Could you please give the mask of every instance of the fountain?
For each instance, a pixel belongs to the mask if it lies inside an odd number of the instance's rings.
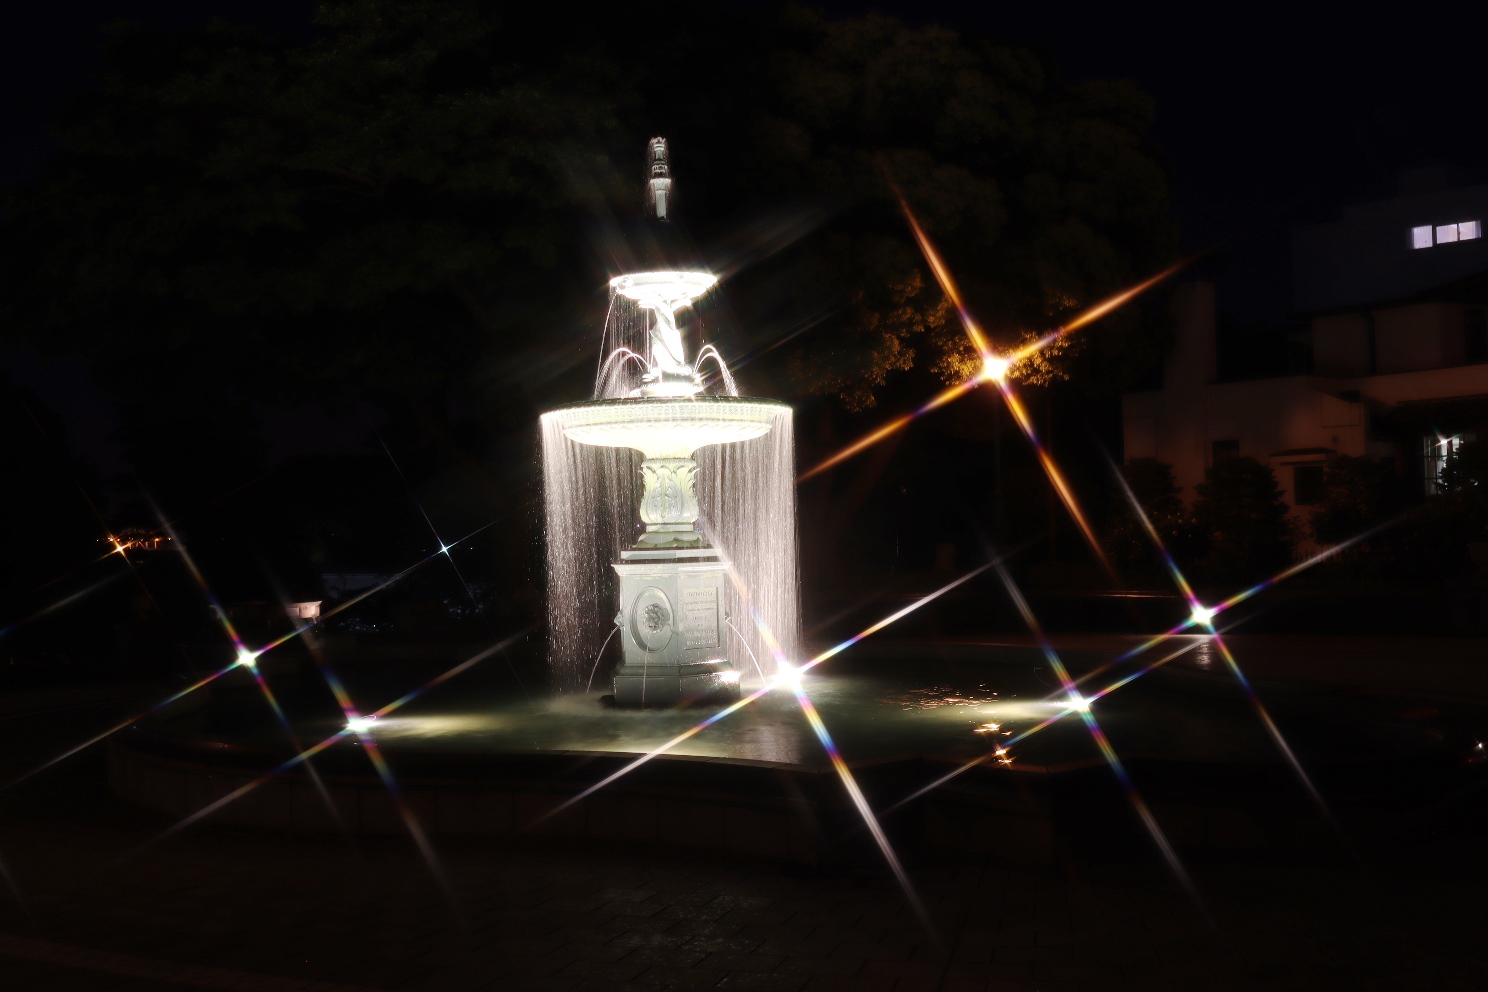
[[[1109,755],[1119,752],[1142,764],[1143,789],[1180,830],[1175,843],[1230,854],[1305,838],[1318,821],[1219,662],[1209,636],[1183,636],[1184,647],[1081,699],[1082,716],[1097,697],[1105,736],[1096,744],[1055,679],[1043,645],[1007,643],[985,605],[986,588],[873,607],[856,620],[828,619],[821,636],[853,635],[814,657],[831,661],[730,715],[716,709],[701,720],[678,703],[738,694],[742,683],[772,681],[778,659],[800,660],[794,465],[790,406],[739,396],[725,363],[700,332],[717,279],[676,252],[613,279],[593,397],[541,416],[548,561],[548,657],[558,694],[541,694],[494,659],[526,637],[529,626],[490,640],[417,643],[319,627],[278,636],[235,628],[203,646],[215,674],[169,697],[108,740],[109,787],[121,798],[185,824],[207,817],[239,826],[311,832],[412,833],[422,847],[433,837],[512,837],[534,832],[596,848],[631,841],[823,864],[851,856],[870,805],[888,822],[897,844],[1054,864],[1078,843],[1107,853],[1133,815],[1122,790],[1110,788]],[[1422,769],[1447,797],[1475,787],[1452,770],[1454,760],[1482,761],[1479,716],[1464,709],[1421,724],[1407,700],[1298,686],[1267,688],[1267,703],[1326,792],[1378,796],[1382,814],[1421,802]],[[664,140],[649,145],[647,188],[653,231],[673,231],[677,205]],[[857,641],[924,606],[929,628],[999,636]],[[1124,636],[1061,651],[1069,670],[1087,679],[1133,642]],[[586,692],[607,659],[617,707],[598,707]],[[1182,623],[1194,606],[1175,596],[1158,629]],[[247,636],[251,669],[232,666]],[[1399,795],[1378,790],[1380,781],[1410,782]],[[845,790],[838,774],[851,762],[854,786]]]
[[[796,639],[795,521],[790,407],[780,402],[740,398],[717,348],[704,345],[690,362],[677,314],[714,288],[718,278],[709,272],[671,268],[619,275],[610,281],[611,304],[602,341],[614,347],[602,355],[594,399],[551,411],[541,417],[548,544],[550,651],[555,673],[564,689],[583,686],[584,666],[618,633],[623,657],[613,676],[614,702],[628,706],[671,706],[689,700],[736,695],[743,679],[770,675],[775,655],[794,650]],[[655,224],[669,223],[674,211],[667,144],[660,137],[650,141],[648,195]],[[596,605],[609,593],[600,579],[606,563],[618,579],[618,611],[597,653],[593,641],[605,624]],[[711,356],[725,393],[710,392],[699,366]],[[631,508],[637,506],[644,529],[633,543]]]

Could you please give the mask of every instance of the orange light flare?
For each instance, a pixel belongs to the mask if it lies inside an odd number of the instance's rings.
[[[996,354],[986,337],[965,307],[960,293],[948,268],[914,215],[897,185],[890,180],[890,186],[896,198],[927,263],[943,291],[956,309],[972,346],[985,363]]]
[[[954,306],[970,342],[982,361],[982,371],[964,382],[951,386],[911,413],[898,417],[827,458],[798,477],[798,484],[856,455],[891,436],[919,417],[951,402],[985,382],[993,382],[1002,387],[1019,364],[1070,333],[1092,323],[1129,302],[1183,269],[1199,256],[1191,256],[1085,310],[1057,329],[1011,352],[999,355],[966,307],[953,276],[895,184],[890,179],[890,185],[925,259],[942,290]],[[1054,483],[1062,495],[1069,490],[1062,480]],[[1087,524],[1081,523],[1082,531],[1090,532]]]
[[[912,413],[906,414],[891,421],[828,458],[799,476],[797,482],[802,482],[850,458],[894,434],[920,416],[947,404],[979,386],[982,381],[980,377],[973,377],[960,384],[952,386],[938,394]]]
[[[1115,572],[1086,516],[1062,472],[1044,446],[1040,443],[1029,415],[1021,400],[1004,379],[998,379],[997,385],[1006,405],[1021,429],[1032,445],[1049,480],[1071,517],[1077,525],[1091,550],[1107,572],[1114,576]]]
[[[1195,255],[1182,260],[1141,282],[1108,298],[1084,311],[1062,326],[1012,352],[1007,356],[1010,364],[1018,364],[1072,332],[1090,324],[1113,311],[1167,279],[1189,265],[1199,256]]]

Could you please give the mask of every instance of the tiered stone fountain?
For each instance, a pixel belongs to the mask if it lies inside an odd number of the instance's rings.
[[[643,489],[638,510],[645,532],[611,564],[619,579],[619,611],[615,617],[623,647],[623,660],[614,673],[614,699],[621,705],[666,706],[692,699],[737,692],[743,670],[731,661],[727,606],[730,583],[741,583],[740,594],[747,599],[747,581],[733,574],[725,553],[696,529],[700,514],[695,453],[708,446],[747,442],[768,434],[784,414],[788,425],[789,407],[779,402],[706,394],[696,359],[688,356],[676,314],[716,286],[717,277],[703,271],[650,271],[620,275],[611,281],[611,290],[644,312],[647,331],[644,356],[627,350],[646,364],[639,386],[626,396],[572,405],[544,415],[545,428],[557,427],[568,440],[587,446],[632,449],[643,454],[640,470]],[[666,221],[671,184],[664,139],[653,139],[648,189],[656,221]]]

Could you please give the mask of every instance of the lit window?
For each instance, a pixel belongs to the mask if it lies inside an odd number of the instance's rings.
[[[1458,451],[1465,442],[1472,441],[1476,438],[1475,432],[1466,432],[1461,434],[1447,435],[1429,434],[1423,440],[1423,462],[1426,495],[1435,495],[1442,491],[1442,476],[1448,462]]]
[[[1482,224],[1480,220],[1470,220],[1452,224],[1438,225],[1433,228],[1430,224],[1411,228],[1411,241],[1413,249],[1421,249],[1443,244],[1482,238]]]

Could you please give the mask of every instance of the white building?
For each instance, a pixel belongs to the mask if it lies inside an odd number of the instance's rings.
[[[1188,283],[1175,290],[1173,305],[1177,341],[1165,365],[1163,390],[1123,396],[1125,457],[1155,457],[1172,465],[1185,499],[1192,500],[1205,472],[1217,459],[1236,454],[1254,457],[1272,468],[1293,510],[1319,501],[1325,464],[1337,455],[1368,456],[1393,472],[1406,495],[1430,495],[1448,454],[1458,444],[1488,432],[1488,342],[1485,338],[1484,307],[1469,302],[1480,290],[1475,279],[1410,299],[1319,313],[1310,318],[1314,373],[1235,381],[1219,381],[1216,367],[1214,286],[1206,282]]]

